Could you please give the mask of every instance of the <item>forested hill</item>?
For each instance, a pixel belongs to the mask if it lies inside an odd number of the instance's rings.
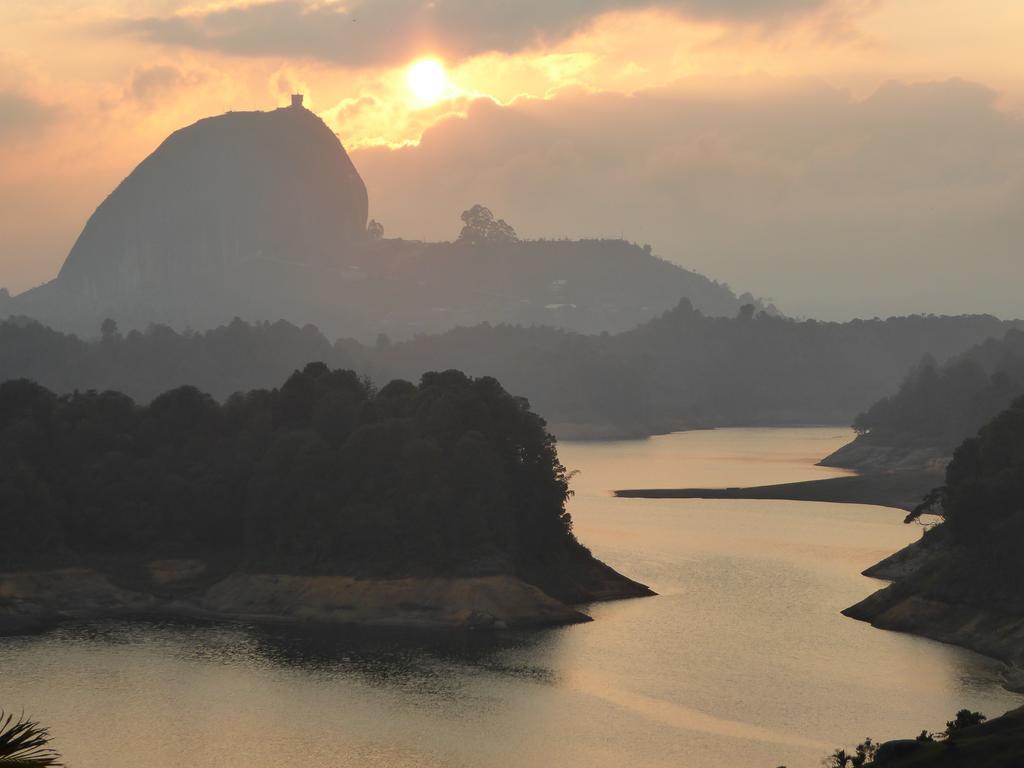
[[[1024,561],[1019,552],[1024,533],[1024,398],[1019,399],[956,449],[945,473],[945,484],[928,495],[923,504],[907,519],[909,523],[925,512],[940,513],[942,523],[927,532],[922,540],[865,573],[895,579],[893,584],[847,610],[847,614],[889,629],[903,630],[962,645],[1011,663],[1017,668],[1011,680],[1015,687],[1024,687]]]
[[[0,380],[26,376],[57,392],[117,389],[144,403],[169,387],[191,383],[221,399],[236,391],[271,386],[311,359],[351,368],[377,382],[397,378],[416,379],[425,371],[455,367],[475,376],[495,376],[514,394],[524,396],[561,434],[640,435],[686,427],[786,423],[847,423],[877,399],[895,390],[907,372],[925,353],[943,361],[980,342],[1023,324],[984,316],[919,316],[838,323],[792,320],[747,310],[732,318],[708,317],[685,301],[658,318],[622,334],[584,335],[546,327],[483,324],[394,344],[383,337],[372,347],[348,339],[332,343],[316,329],[283,323],[251,325],[237,321],[204,333],[180,334],[161,326],[123,335],[109,323],[98,341],[87,342],[17,318],[0,323]]]
[[[838,465],[862,455],[869,461],[872,456],[891,465],[923,460],[928,457],[948,457],[960,442],[975,432],[1024,392],[1024,332],[1012,328],[1002,338],[986,340],[941,365],[930,355],[924,357],[908,374],[896,392],[875,402],[855,419],[856,440],[837,454],[834,460]]]
[[[6,570],[117,562],[139,563],[166,558],[197,558],[222,571],[363,576],[413,576],[514,574],[562,599],[589,599],[587,583],[595,575],[605,586],[610,574],[576,541],[565,505],[569,491],[566,473],[542,420],[491,378],[470,379],[458,371],[425,374],[418,385],[396,380],[377,390],[354,373],[315,363],[292,375],[281,388],[235,395],[222,405],[193,387],[174,388],[142,407],[117,391],[59,396],[26,379],[0,384],[0,559]],[[625,592],[648,593],[618,576]]]
[[[145,332],[133,331],[121,334],[112,320],[96,328],[97,339],[86,341],[74,335],[56,331],[33,320],[14,317],[0,323],[0,379],[28,378],[61,395],[76,390],[118,391],[143,404],[171,388],[189,384],[221,401],[236,392],[275,386],[310,361],[321,361],[333,367],[351,367],[350,357],[313,326],[298,327],[288,322],[249,324],[238,320],[202,333],[179,333],[166,326],[152,325]]]
[[[913,316],[842,323],[793,320],[747,310],[732,318],[708,317],[684,301],[658,318],[622,334],[586,336],[539,328],[477,326],[372,349],[350,348],[357,367],[374,377],[409,376],[432,365],[496,375],[513,391],[523,394],[558,428],[567,424],[591,426],[596,434],[638,434],[696,426],[796,423],[846,423],[873,401],[894,389],[910,367],[926,352],[943,361],[978,342],[1024,323],[1002,321],[990,316]]]
[[[435,243],[388,239],[367,241],[347,248],[345,262],[328,269],[322,265],[300,265],[268,258],[245,263],[228,275],[189,275],[170,288],[142,290],[101,302],[73,293],[56,280],[24,294],[7,298],[0,292],[0,316],[19,315],[33,317],[54,328],[90,336],[106,317],[114,318],[124,330],[143,330],[151,323],[202,330],[214,328],[238,316],[255,323],[286,318],[299,325],[313,324],[332,337],[346,336],[371,344],[382,332],[396,341],[483,322],[549,326],[583,333],[622,332],[671,308],[684,295],[708,315],[732,316],[746,303],[762,304],[748,294],[737,296],[728,286],[657,257],[644,247],[621,240],[562,240],[485,243],[447,242]]]

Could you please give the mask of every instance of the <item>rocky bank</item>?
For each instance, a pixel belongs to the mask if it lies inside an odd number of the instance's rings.
[[[65,621],[156,616],[270,623],[309,623],[453,630],[490,630],[570,624],[591,621],[587,614],[515,576],[506,574],[454,577],[361,578],[346,576],[310,576],[236,572],[211,576],[204,562],[193,560],[150,561],[143,573],[111,575],[86,567],[0,574],[0,634],[18,634],[41,630]],[[591,581],[592,590],[577,593],[586,602],[652,595],[651,589],[623,577],[595,559]]]

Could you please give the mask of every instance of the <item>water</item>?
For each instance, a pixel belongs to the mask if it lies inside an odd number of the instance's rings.
[[[815,766],[830,748],[863,740],[912,736],[924,728],[936,730],[962,706],[996,715],[1022,702],[999,687],[999,665],[969,652],[921,639],[873,629],[838,613],[880,585],[858,572],[917,536],[919,529],[901,524],[902,512],[877,507],[791,502],[614,499],[611,488],[756,485],[839,475],[812,463],[851,437],[845,428],[802,429],[739,429],[686,433],[639,441],[562,444],[561,455],[569,468],[579,469],[572,509],[579,536],[600,557],[658,590],[659,597],[595,605],[591,624],[542,631],[456,637],[213,626],[111,623],[66,627],[39,637],[0,639],[0,705],[29,711],[50,724],[72,768],[304,768],[329,766],[511,768],[575,766],[695,768]]]

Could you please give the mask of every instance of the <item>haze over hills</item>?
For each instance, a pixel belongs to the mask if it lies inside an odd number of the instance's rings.
[[[385,238],[382,226],[368,219],[367,189],[337,136],[297,98],[290,107],[267,112],[238,112],[205,119],[174,133],[109,196],[91,217],[56,279],[16,297],[0,295],[0,316],[30,317],[51,328],[94,340],[106,319],[114,321],[95,346],[17,320],[2,327],[4,376],[29,376],[58,391],[114,388],[145,401],[173,385],[197,384],[217,396],[270,384],[312,360],[351,367],[379,382],[447,368],[500,377],[514,394],[525,396],[564,435],[643,435],[696,426],[844,422],[895,388],[912,363],[928,352],[943,360],[1014,325],[989,316],[913,317],[838,323],[786,320],[764,303],[654,256],[650,248],[618,240],[519,240],[513,227],[479,204],[465,211],[457,241],[432,243]],[[214,329],[203,336],[189,336],[188,329]]]
[[[987,339],[941,365],[932,357],[926,356],[910,371],[896,392],[878,400],[856,418],[853,425],[858,434],[857,439],[827,458],[824,464],[865,470],[908,468],[947,463],[958,445],[1024,393],[1024,333],[1012,328],[1001,338]]]
[[[271,386],[311,360],[351,368],[379,383],[398,378],[417,380],[425,372],[457,367],[474,375],[499,377],[513,394],[526,397],[560,436],[639,436],[685,428],[748,424],[847,423],[879,398],[891,393],[924,352],[944,361],[980,341],[1024,324],[985,316],[896,318],[846,323],[799,321],[746,311],[733,318],[707,317],[684,301],[653,321],[619,334],[581,334],[554,328],[482,324],[400,342],[363,343],[352,339],[331,340],[311,324],[301,328],[283,321],[253,325],[238,320],[203,333],[179,333],[165,326],[124,333],[108,322],[99,341],[86,341],[21,318],[0,322],[0,369],[6,377],[28,377],[57,392],[115,389],[145,403],[170,387],[192,383],[222,400],[237,391]]]
[[[413,376],[429,367],[455,367],[476,373],[493,372],[514,392],[526,395],[562,436],[642,435],[696,427],[849,422],[865,405],[892,391],[925,349],[941,361],[982,340],[1023,324],[983,315],[954,317],[913,316],[842,323],[794,320],[746,310],[733,318],[708,317],[683,300],[675,308],[640,326],[620,334],[583,336],[551,329],[482,326],[463,328],[382,348],[348,347],[354,366],[376,379]]]
[[[114,190],[89,219],[56,279],[13,298],[0,292],[0,316],[22,314],[77,333],[93,333],[105,317],[113,318],[124,328],[143,328],[153,322],[205,330],[233,319],[312,322],[327,333],[371,340],[383,332],[396,339],[484,321],[550,325],[583,332],[622,331],[654,317],[684,296],[708,315],[733,315],[743,303],[765,306],[748,294],[738,297],[727,287],[654,256],[649,249],[620,240],[520,241],[511,226],[499,236],[463,237],[451,244],[385,239],[379,224],[367,229],[368,201],[365,185],[338,138],[297,96],[291,107],[265,112],[234,112],[208,118],[173,133]],[[457,211],[452,212],[452,230],[457,229]]]
[[[0,15],[0,766],[129,768],[632,767],[1024,768],[1024,123],[1024,78],[1015,66],[1024,29],[1024,0],[505,0],[6,0]]]

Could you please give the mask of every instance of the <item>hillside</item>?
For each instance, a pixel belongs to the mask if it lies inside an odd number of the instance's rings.
[[[956,450],[946,470],[944,485],[932,492],[908,518],[908,523],[927,513],[940,513],[942,523],[928,531],[919,542],[865,572],[869,576],[894,579],[894,583],[844,612],[851,617],[867,621],[879,627],[916,633],[964,646],[1001,659],[1014,667],[1007,684],[1016,689],[1024,687],[1024,594],[1024,564],[1019,551],[1024,528],[1024,397],[984,426],[976,437],[968,438]]]
[[[584,336],[550,329],[483,325],[376,348],[347,347],[357,368],[374,378],[411,377],[433,365],[498,376],[513,390],[524,395],[563,434],[596,435],[640,435],[683,428],[706,426],[848,422],[862,409],[896,387],[908,368],[926,352],[943,360],[982,340],[1021,325],[987,316],[918,316],[837,323],[795,320],[747,311],[730,318],[706,316],[684,299],[673,310],[622,334]]]
[[[117,391],[145,404],[169,389],[190,384],[222,401],[236,392],[273,387],[311,360],[323,361],[332,367],[351,367],[351,358],[313,326],[298,327],[283,321],[267,324],[250,324],[237,320],[202,333],[179,333],[166,326],[152,325],[145,332],[133,331],[122,334],[113,323],[105,326],[98,339],[86,341],[21,317],[0,322],[0,380],[26,377],[61,395],[78,390]]]
[[[863,470],[922,467],[929,463],[944,464],[960,441],[971,435],[1024,392],[1024,332],[1012,328],[1003,337],[985,340],[941,365],[928,355],[909,372],[896,393],[878,400],[853,421],[858,438],[826,459],[823,464]]]
[[[822,759],[821,766],[831,768],[1024,768],[1024,706],[1007,712],[1001,716],[989,719],[982,713],[964,709],[957,712],[951,720],[947,721],[945,730],[937,732],[922,730],[916,737],[899,739],[881,743],[868,739],[853,748],[841,748]]]
[[[514,394],[526,397],[562,436],[640,436],[684,428],[746,424],[842,423],[897,386],[905,371],[926,352],[945,360],[987,337],[1003,335],[1018,324],[987,316],[911,317],[841,323],[790,320],[765,314],[720,318],[705,316],[685,302],[656,319],[622,334],[582,334],[546,327],[483,324],[397,343],[382,339],[372,346],[347,338],[332,343],[314,326],[300,328],[286,322],[252,325],[237,320],[209,331],[183,334],[162,326],[124,333],[107,323],[99,341],[85,341],[21,318],[0,322],[0,378],[30,378],[57,392],[115,389],[145,403],[167,388],[190,382],[221,400],[236,391],[269,387],[312,358],[334,366],[352,368],[378,382],[399,378],[414,380],[427,370],[456,368],[477,376],[497,376]]]
[[[955,730],[945,740],[905,740],[882,745],[874,761],[865,765],[881,768],[983,768],[1024,768],[1024,708],[1019,708],[985,722]]]

